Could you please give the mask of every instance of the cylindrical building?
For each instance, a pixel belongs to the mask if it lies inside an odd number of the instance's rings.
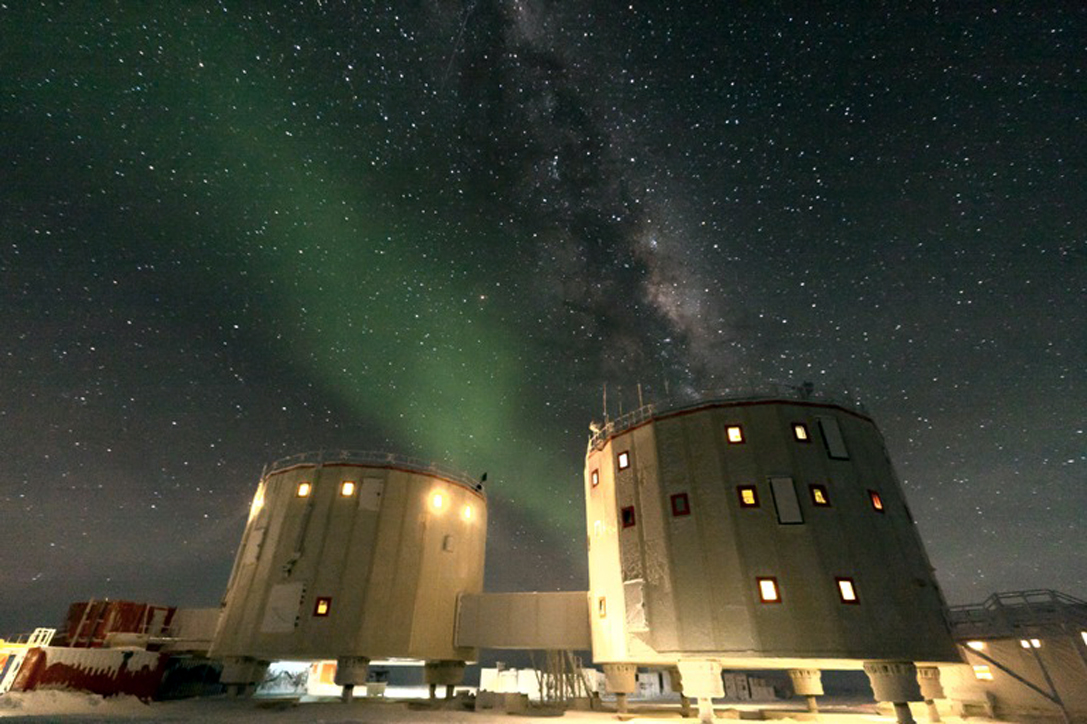
[[[684,682],[702,678],[712,687],[720,668],[790,668],[799,673],[820,669],[858,669],[866,662],[943,662],[959,660],[945,621],[943,599],[880,434],[872,420],[850,406],[813,400],[799,393],[796,399],[769,397],[715,399],[663,411],[649,406],[605,426],[590,438],[585,467],[593,653],[597,663],[678,665]]]
[[[486,500],[478,483],[393,454],[341,451],[297,455],[271,464],[262,474],[223,602],[223,610],[210,654],[227,661],[224,682],[249,683],[256,677],[254,663],[274,660],[338,658],[343,674],[338,682],[350,686],[364,681],[366,660],[401,656],[427,661],[442,683],[476,652],[453,646],[457,596],[482,591],[487,515]]]

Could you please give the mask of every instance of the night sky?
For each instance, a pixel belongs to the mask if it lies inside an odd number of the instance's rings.
[[[285,455],[322,448],[381,449],[419,456],[488,479],[491,512],[487,584],[492,591],[587,587],[581,469],[590,420],[603,417],[603,387],[612,416],[646,401],[690,398],[694,391],[814,383],[817,392],[862,401],[883,431],[948,601],[977,602],[995,591],[1050,587],[1087,598],[1087,15],[1082,2],[806,4],[708,2],[688,4],[462,0],[384,3],[309,0],[254,10],[255,3],[0,3],[0,636],[59,621],[69,601],[101,596],[210,607],[221,598],[262,465]]]

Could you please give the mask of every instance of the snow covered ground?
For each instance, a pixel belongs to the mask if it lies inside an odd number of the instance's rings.
[[[568,724],[613,724],[617,718],[613,712],[551,712],[536,710],[524,715],[470,711],[452,708],[428,708],[421,702],[360,700],[347,705],[336,701],[299,703],[292,700],[227,698],[223,697],[145,704],[131,697],[103,698],[99,696],[65,691],[38,691],[23,693],[10,693],[0,696],[0,715],[5,721],[56,722],[67,724],[104,724],[114,722],[260,724],[444,724],[462,722],[469,724],[511,724],[520,720],[555,719],[559,716]],[[717,707],[717,717],[726,720],[763,718],[757,713],[763,710],[765,718],[777,721],[813,721],[798,701],[781,704],[738,707],[722,704]],[[893,717],[879,715],[872,704],[842,701],[825,703],[819,721],[825,724],[866,724],[870,722],[894,722]],[[630,706],[635,724],[678,723],[682,721],[676,706],[635,703]],[[969,724],[984,724],[993,720],[970,717]],[[956,718],[944,718],[953,724],[964,721]]]

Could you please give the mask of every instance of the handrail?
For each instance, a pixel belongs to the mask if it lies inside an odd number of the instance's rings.
[[[262,479],[270,475],[294,466],[306,464],[321,465],[329,463],[348,463],[380,467],[400,467],[408,470],[451,480],[462,484],[473,489],[477,488],[479,480],[463,471],[453,471],[423,459],[384,451],[366,451],[338,449],[305,452],[285,457],[267,464],[262,472]]]
[[[659,403],[650,403],[618,417],[606,420],[605,424],[593,423],[589,440],[589,449],[601,449],[609,438],[617,434],[640,424],[659,415],[720,403],[779,400],[806,402],[814,402],[839,406],[867,416],[868,412],[862,403],[847,397],[843,399],[818,393],[809,385],[791,385],[777,384],[754,390],[747,388],[725,388],[698,394],[687,394],[681,397],[674,397]]]

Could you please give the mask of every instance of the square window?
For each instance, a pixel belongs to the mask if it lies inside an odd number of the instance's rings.
[[[633,527],[635,524],[635,511],[633,506],[629,506],[621,508],[621,513],[622,527],[625,528]]]
[[[673,516],[676,517],[686,516],[690,514],[690,507],[688,495],[685,493],[679,493],[671,496],[671,507]]]
[[[726,438],[729,444],[740,444],[744,442],[744,436],[742,426],[738,425],[728,425],[726,428]]]
[[[304,498],[309,496],[312,490],[312,485],[308,482],[302,482],[298,484],[296,492],[297,497]]]
[[[792,427],[795,440],[799,442],[810,443],[811,439],[807,426],[803,423],[793,423]]]
[[[758,493],[756,487],[752,486],[739,486],[737,489],[740,505],[741,507],[752,508],[759,507]]]
[[[829,507],[830,505],[828,490],[826,486],[821,484],[814,484],[809,486],[812,501],[813,505],[820,507]]]
[[[975,678],[979,680],[990,681],[995,680],[989,665],[974,665],[973,668]]]
[[[624,470],[630,467],[630,455],[628,451],[624,451],[619,453],[617,460],[618,460],[618,466],[619,470]]]
[[[764,603],[781,603],[781,598],[776,577],[762,577],[757,579],[760,601]]]
[[[356,485],[354,481],[343,481],[341,484],[340,493],[342,497],[349,497],[354,494],[356,489]]]
[[[868,490],[869,493],[872,509],[880,513],[884,513],[884,505],[880,494],[874,490]]]
[[[331,597],[318,597],[316,601],[314,609],[314,616],[320,617],[329,616],[331,605]]]
[[[841,602],[849,604],[859,604],[858,598],[854,582],[852,578],[838,577],[836,581]]]
[[[600,480],[599,471],[594,469],[591,473],[591,486],[595,487],[599,484]]]

